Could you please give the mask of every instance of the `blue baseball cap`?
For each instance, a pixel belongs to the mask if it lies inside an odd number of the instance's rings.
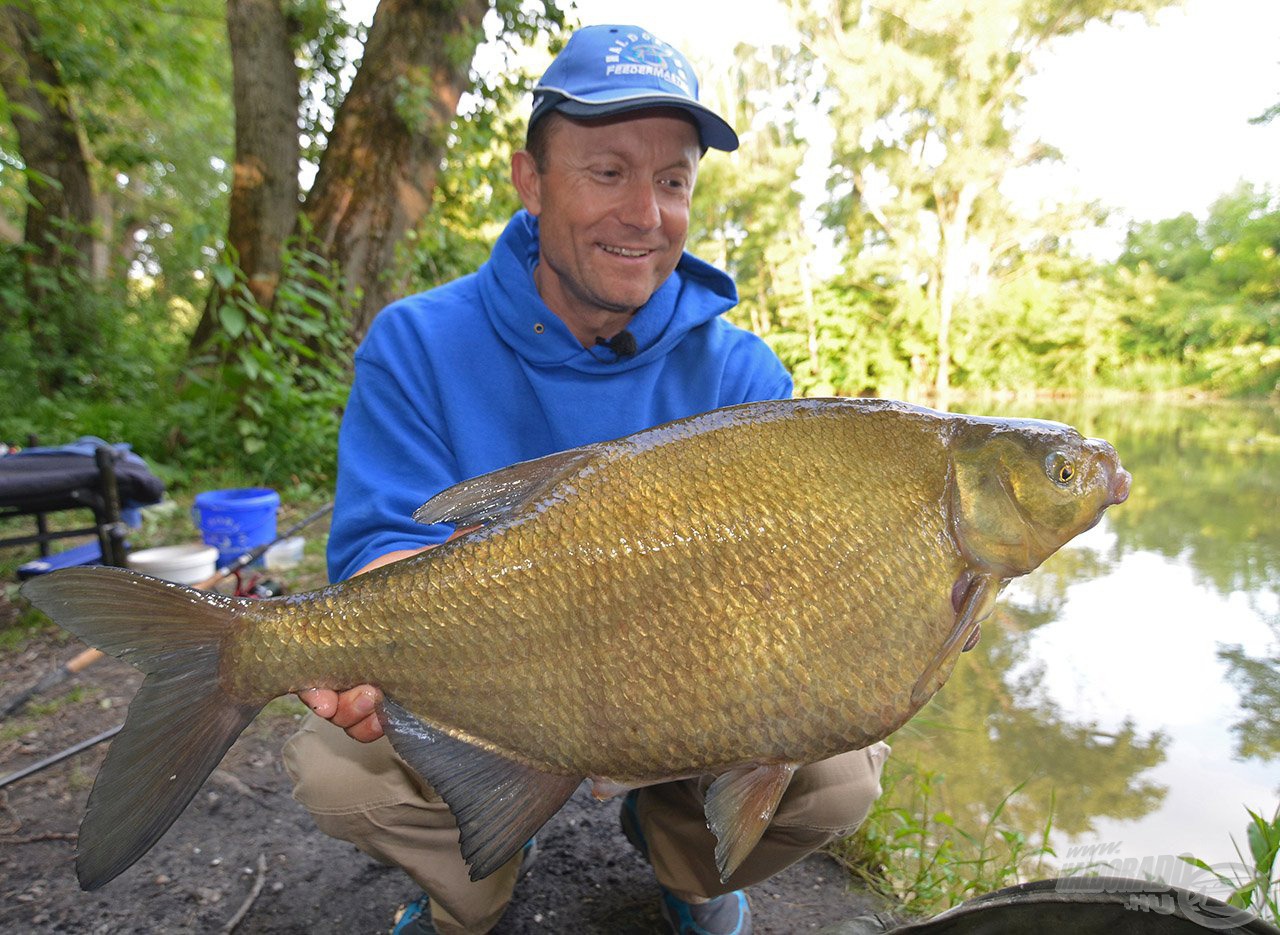
[[[601,117],[645,108],[672,107],[686,111],[696,121],[703,146],[733,152],[740,145],[736,133],[726,121],[698,101],[698,80],[687,59],[677,50],[641,27],[625,25],[595,25],[578,29],[546,71],[533,91],[533,107],[529,122],[530,127],[552,110],[575,118]]]

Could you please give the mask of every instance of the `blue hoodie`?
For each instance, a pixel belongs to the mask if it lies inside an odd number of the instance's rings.
[[[685,252],[674,272],[627,324],[638,345],[635,355],[621,358],[605,347],[585,348],[540,298],[532,275],[539,256],[537,219],[521,210],[510,221],[488,260],[475,274],[393,303],[377,316],[355,356],[355,377],[340,431],[336,500],[328,548],[330,579],[341,580],[383,554],[444,541],[453,527],[416,525],[411,514],[434,494],[458,482],[514,463],[581,445],[615,438],[667,421],[742,402],[791,397],[789,373],[762,340],[719,317],[738,301],[734,284],[726,274]]]

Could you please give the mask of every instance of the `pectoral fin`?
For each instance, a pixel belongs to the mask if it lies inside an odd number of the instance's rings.
[[[449,807],[458,823],[463,856],[469,865],[471,880],[480,880],[504,865],[570,797],[583,778],[546,773],[487,749],[452,736],[418,719],[393,701],[385,698],[378,713],[385,732],[397,753],[435,789]]]
[[[770,822],[799,764],[784,763],[735,769],[718,777],[708,790],[704,807],[709,827],[717,839],[715,858],[721,881],[725,882],[756,845]]]
[[[534,499],[548,490],[558,481],[598,454],[594,446],[584,446],[521,462],[462,482],[444,490],[429,500],[414,513],[414,520],[424,524],[447,523],[463,527],[490,522]]]
[[[917,706],[922,705],[928,700],[933,691],[930,687],[939,672],[958,655],[978,626],[991,612],[1003,583],[992,575],[978,575],[971,579],[959,602],[958,610],[952,629],[944,642],[914,685],[912,695],[912,703]]]

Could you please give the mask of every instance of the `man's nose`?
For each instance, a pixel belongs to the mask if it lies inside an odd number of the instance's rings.
[[[640,230],[652,230],[659,226],[661,219],[656,188],[652,183],[636,181],[627,186],[620,212],[620,219],[627,225]]]

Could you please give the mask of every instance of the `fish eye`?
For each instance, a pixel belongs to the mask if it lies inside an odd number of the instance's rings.
[[[1075,476],[1076,471],[1073,463],[1061,454],[1050,455],[1048,466],[1050,477],[1059,485],[1068,485]]]

